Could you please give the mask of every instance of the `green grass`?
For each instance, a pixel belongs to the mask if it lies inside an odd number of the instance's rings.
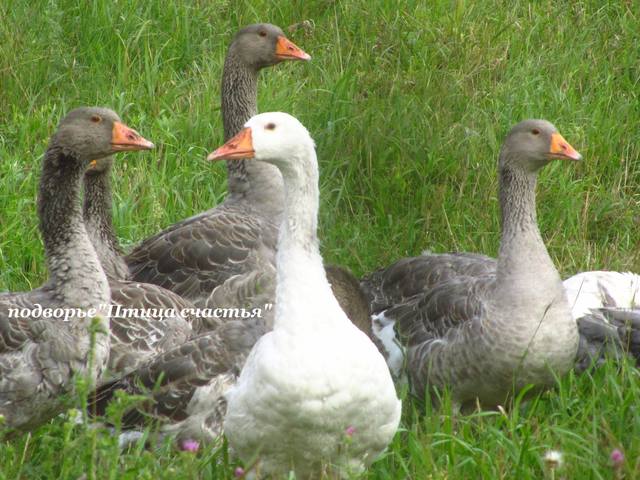
[[[308,19],[314,29],[293,31],[289,37],[314,57],[310,63],[281,65],[262,74],[260,84],[260,111],[283,110],[298,116],[316,139],[321,169],[321,238],[325,260],[348,266],[359,274],[421,250],[497,252],[499,238],[495,171],[498,148],[511,125],[526,117],[549,118],[586,160],[581,165],[557,162],[542,173],[538,190],[539,222],[552,257],[564,276],[588,269],[640,270],[640,257],[636,230],[639,195],[640,55],[637,44],[640,12],[634,2],[562,1],[521,2],[330,0],[280,2],[166,0],[85,2],[5,0],[0,5],[0,291],[30,289],[42,283],[46,275],[35,212],[35,195],[41,159],[49,137],[63,113],[78,105],[107,105],[118,111],[126,122],[159,145],[153,153],[121,155],[115,169],[115,222],[122,245],[131,245],[166,225],[217,204],[225,194],[224,168],[206,163],[205,154],[221,144],[222,132],[218,98],[222,61],[231,36],[242,25],[265,20],[284,27]],[[418,416],[408,405],[403,432],[398,434],[389,454],[371,469],[369,478],[542,478],[541,456],[549,448],[565,452],[565,465],[557,478],[616,478],[607,461],[611,448],[623,448],[627,455],[626,478],[640,477],[640,417],[637,411],[638,372],[625,366],[620,373],[611,367],[588,377],[562,379],[559,389],[505,415],[489,413],[456,419],[437,411]],[[84,473],[101,478],[234,477],[221,452],[172,453],[168,447],[152,452],[136,451],[120,455],[108,435],[59,420],[0,448],[0,478],[76,478]]]

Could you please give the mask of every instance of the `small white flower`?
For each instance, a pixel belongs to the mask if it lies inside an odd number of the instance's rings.
[[[553,470],[557,469],[561,467],[563,462],[563,454],[559,451],[554,450],[550,450],[545,453],[543,458],[545,465],[548,469]]]

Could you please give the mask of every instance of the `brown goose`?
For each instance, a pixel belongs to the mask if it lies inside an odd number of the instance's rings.
[[[111,292],[111,348],[108,365],[111,374],[120,374],[132,370],[145,361],[161,352],[169,350],[183,343],[192,336],[192,322],[197,329],[199,321],[193,314],[194,305],[176,294],[157,285],[127,281],[128,273],[112,223],[112,200],[110,176],[114,157],[106,157],[102,159],[92,161],[84,177],[84,196],[83,213],[85,226],[109,281]]]
[[[553,125],[543,120],[527,120],[518,124],[510,131],[501,150],[499,162],[500,200],[502,215],[501,245],[497,263],[487,257],[464,254],[430,255],[402,261],[364,280],[363,285],[370,295],[378,321],[396,324],[406,350],[408,375],[414,392],[421,396],[429,385],[438,388],[448,386],[457,405],[463,408],[473,407],[478,399],[483,406],[494,407],[504,403],[510,394],[530,384],[541,388],[554,383],[554,374],[564,375],[573,365],[578,345],[578,334],[559,275],[548,254],[538,230],[535,205],[535,185],[538,171],[555,158],[580,160],[581,156],[561,137]],[[402,280],[406,268],[408,282]]]
[[[0,294],[0,412],[9,428],[28,429],[46,421],[58,412],[61,402],[60,396],[72,389],[74,374],[87,375],[94,383],[104,369],[109,351],[109,317],[108,307],[110,296],[108,281],[86,231],[78,198],[84,173],[90,161],[116,152],[149,149],[152,144],[124,125],[113,111],[102,108],[79,108],[69,113],[61,122],[51,139],[44,158],[38,200],[38,212],[50,277],[44,285],[30,292]],[[90,353],[92,341],[90,332],[93,317],[97,323],[93,352]],[[40,310],[50,310],[46,316]],[[66,320],[62,313],[70,314]]]
[[[248,275],[272,265],[274,260],[278,227],[283,208],[283,189],[281,176],[274,166],[242,161],[228,163],[228,195],[225,201],[216,207],[175,224],[142,242],[125,258],[133,280],[160,285],[201,306],[205,304],[212,291],[229,279],[238,275]],[[260,70],[288,60],[309,60],[309,56],[287,39],[280,28],[269,24],[255,24],[240,30],[229,48],[224,67],[221,92],[225,141],[236,134],[250,117],[257,113],[257,78]],[[242,279],[235,277],[234,282],[239,283]]]
[[[347,268],[336,265],[325,265],[325,270],[331,285],[332,291],[341,306],[353,324],[366,334],[376,343],[377,338],[372,331],[370,317],[371,314],[368,300],[356,277]]]

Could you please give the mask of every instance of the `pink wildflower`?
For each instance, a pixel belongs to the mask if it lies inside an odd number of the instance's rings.
[[[624,453],[619,449],[615,449],[611,452],[610,457],[610,459],[615,469],[623,465],[625,458]]]
[[[187,439],[189,440],[183,440],[180,446],[183,451],[193,452],[197,452],[199,449],[199,442],[195,440],[191,439]]]

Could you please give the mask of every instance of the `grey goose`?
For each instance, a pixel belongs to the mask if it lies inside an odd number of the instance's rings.
[[[275,254],[278,229],[283,210],[283,187],[281,174],[274,166],[262,162],[228,161],[228,193],[224,202],[216,207],[179,222],[143,241],[125,258],[131,280],[159,285],[174,292],[199,307],[212,308],[263,307],[273,302],[275,292]],[[310,60],[310,56],[288,40],[280,28],[270,24],[254,24],[239,30],[229,48],[222,73],[221,98],[224,139],[227,140],[237,133],[248,119],[257,113],[257,83],[260,70],[289,60]],[[331,285],[338,287],[351,274],[347,269],[336,266],[329,271]],[[203,319],[200,332],[216,328],[220,322]],[[345,297],[344,306],[352,313]]]
[[[33,291],[0,294],[0,412],[7,427],[14,429],[30,429],[46,421],[56,414],[61,406],[61,396],[73,390],[75,375],[86,375],[93,383],[99,378],[106,365],[109,352],[109,311],[110,293],[108,281],[95,250],[86,232],[79,197],[84,172],[91,161],[117,152],[149,149],[154,145],[122,123],[117,115],[109,109],[92,107],[74,109],[60,123],[49,143],[43,162],[37,205],[49,276],[45,284]],[[49,309],[49,319],[38,309]],[[59,315],[66,308],[65,318]]]
[[[174,292],[200,306],[204,306],[214,289],[234,277],[233,283],[241,283],[244,275],[253,277],[243,280],[252,284],[254,272],[263,270],[274,263],[278,227],[283,207],[283,189],[281,175],[273,166],[256,162],[227,162],[228,176],[228,195],[223,203],[211,209],[179,222],[140,243],[125,259],[131,274],[131,280],[157,284]],[[221,90],[222,112],[225,141],[235,135],[249,118],[257,113],[257,83],[260,70],[288,60],[309,60],[309,56],[288,40],[280,28],[269,24],[256,24],[245,27],[238,32],[229,48],[224,65]]]
[[[193,329],[199,329],[199,319],[194,314],[194,305],[172,292],[156,285],[131,281],[127,278],[129,273],[113,226],[112,215],[112,196],[110,176],[113,164],[113,156],[91,161],[84,177],[84,193],[83,214],[86,229],[109,281],[111,293],[111,348],[108,365],[110,376],[119,376],[134,369],[153,356],[182,344],[193,335]]]
[[[420,396],[448,386],[456,406],[464,409],[473,408],[477,402],[486,407],[502,406],[510,395],[528,385],[543,388],[554,383],[556,375],[562,375],[573,367],[579,341],[578,329],[571,312],[560,277],[548,254],[537,225],[535,190],[538,171],[554,159],[580,160],[581,156],[563,139],[552,124],[543,120],[526,120],[513,127],[507,136],[500,153],[498,165],[501,218],[501,238],[498,259],[470,254],[424,254],[414,259],[405,259],[364,279],[362,285],[370,299],[374,316],[374,330],[379,331],[395,327],[399,333],[401,346],[406,349],[406,369],[414,393]]]

